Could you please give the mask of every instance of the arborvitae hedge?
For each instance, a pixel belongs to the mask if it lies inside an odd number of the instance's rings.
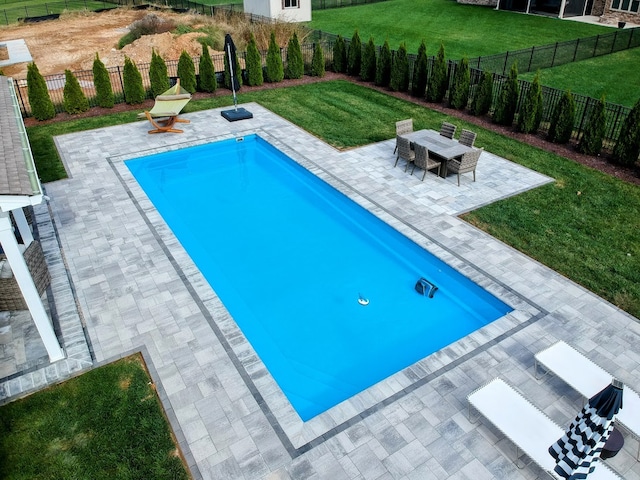
[[[385,87],[389,86],[391,74],[391,69],[392,59],[391,52],[388,40],[385,40],[384,44],[380,52],[379,57],[377,61],[376,72],[376,76],[375,83],[380,86]]]
[[[406,44],[402,42],[392,61],[391,75],[389,87],[394,91],[404,92],[408,90],[409,82],[409,66],[407,54]]]
[[[493,90],[493,73],[486,71],[484,71],[476,88],[474,97],[471,106],[471,113],[474,115],[486,115],[490,110],[492,102]]]
[[[170,85],[167,68],[165,61],[153,48],[152,51],[152,55],[149,70],[149,75],[152,94],[154,98],[157,96],[162,94],[170,88]]]
[[[30,63],[27,68],[27,80],[28,96],[32,114],[38,120],[48,120],[56,116],[55,108],[48,92],[46,82],[40,73],[35,63]]]
[[[124,91],[126,104],[138,104],[143,102],[145,98],[145,90],[142,81],[142,77],[137,67],[129,57],[125,56],[123,71]]]
[[[539,76],[539,72],[537,72],[523,100],[516,125],[516,129],[523,133],[536,133],[539,127],[542,117],[543,99]]]
[[[181,87],[190,93],[195,93],[197,85],[196,81],[195,66],[192,57],[184,49],[179,58],[177,69],[177,74],[180,79]]]
[[[314,44],[314,48],[311,69],[311,76],[324,77],[325,75],[325,62],[324,53],[321,45],[319,42]]]
[[[247,78],[247,84],[250,86],[258,86],[263,84],[264,80],[262,64],[262,56],[258,49],[254,34],[252,32],[247,48],[245,62]]]
[[[115,100],[109,74],[103,62],[99,58],[98,53],[96,53],[92,68],[94,80],[94,84],[96,91],[96,102],[98,106],[105,108],[111,108],[115,105]]]
[[[225,51],[224,60],[224,82],[225,88],[232,90],[230,67],[229,62],[229,55]],[[242,85],[242,70],[238,60],[237,51],[234,60],[234,75],[237,81],[238,90]]]
[[[266,75],[266,80],[269,82],[281,82],[284,78],[284,71],[280,48],[276,43],[275,32],[272,31],[271,33],[267,56]]]
[[[217,89],[217,82],[214,65],[207,45],[203,43],[202,46],[202,54],[199,60],[199,83],[198,87],[200,91],[212,93]]]
[[[427,101],[432,102],[440,102],[444,99],[448,85],[447,66],[445,60],[444,46],[441,44],[435,59],[431,74],[428,80],[426,94]]]
[[[303,77],[304,73],[304,63],[300,44],[296,32],[294,32],[288,43],[287,50],[287,65],[285,73],[285,76],[290,79],[299,79]]]
[[[376,49],[373,37],[371,37],[367,43],[364,48],[362,56],[360,75],[361,79],[365,81],[374,81],[376,73]]]
[[[640,150],[640,101],[639,99],[629,113],[622,126],[618,140],[614,148],[613,154],[613,158],[616,163],[627,166],[634,166],[637,161]]]
[[[603,95],[600,100],[594,103],[589,102],[590,107],[591,105],[589,116],[581,138],[577,148],[579,152],[590,155],[599,155],[602,149],[606,126],[605,107],[605,99]]]
[[[469,99],[470,81],[470,72],[468,59],[464,56],[456,67],[450,94],[449,97],[449,104],[455,109],[461,110],[466,108]]]
[[[428,75],[428,60],[426,52],[426,44],[423,38],[419,47],[417,57],[414,66],[412,81],[412,87],[411,92],[413,96],[420,97],[425,97]]]
[[[63,91],[63,102],[66,113],[75,114],[84,112],[89,109],[89,103],[77,79],[70,70],[65,70],[65,85]]]
[[[358,30],[356,29],[349,45],[348,51],[347,64],[347,73],[350,75],[355,76],[359,75],[361,70],[362,54],[362,45],[361,40],[359,36]]]
[[[568,142],[570,140],[573,129],[575,116],[575,102],[573,96],[570,91],[566,91],[561,98],[554,110],[552,116],[547,138],[551,142],[563,144]]]
[[[517,62],[514,62],[511,67],[509,75],[504,84],[498,98],[493,117],[494,122],[503,125],[512,125],[515,115],[518,103],[519,93]]]
[[[338,35],[333,47],[333,71],[337,73],[342,73],[346,72],[347,65],[346,52],[346,48],[344,40],[342,36]]]

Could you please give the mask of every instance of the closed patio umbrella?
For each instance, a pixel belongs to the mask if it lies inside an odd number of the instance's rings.
[[[234,110],[226,110],[221,112],[221,115],[229,121],[234,121],[253,118],[253,114],[243,108],[238,108],[236,92],[240,89],[240,84],[237,75],[241,74],[241,72],[236,72],[236,47],[230,35],[226,33],[225,37],[224,50],[228,60],[229,66],[231,87],[233,94],[234,106]]]
[[[623,384],[614,378],[611,384],[592,397],[571,424],[563,436],[549,448],[549,452],[556,461],[555,472],[564,478],[571,479],[586,479],[589,473],[593,472],[603,447],[609,437],[614,425],[614,417],[622,407]]]

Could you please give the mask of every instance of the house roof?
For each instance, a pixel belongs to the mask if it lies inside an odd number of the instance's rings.
[[[0,196],[6,195],[17,196],[29,196],[41,194],[40,183],[34,180],[35,170],[26,133],[19,108],[17,108],[17,102],[11,78],[0,76]]]

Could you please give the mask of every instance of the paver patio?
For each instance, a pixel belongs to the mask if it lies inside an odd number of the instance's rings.
[[[83,321],[89,341],[83,352],[92,351],[98,364],[142,350],[194,478],[219,479],[528,479],[545,474],[532,464],[520,471],[513,462],[515,448],[490,425],[468,422],[466,396],[489,379],[500,375],[561,425],[567,425],[581,407],[580,396],[554,377],[535,380],[533,353],[562,338],[636,390],[640,389],[640,326],[637,320],[574,283],[458,219],[456,215],[554,180],[484,151],[473,183],[471,174],[463,175],[459,188],[454,177],[443,179],[429,173],[424,181],[394,167],[394,139],[341,152],[256,104],[247,104],[255,118],[228,124],[218,109],[190,114],[184,135],[148,135],[149,123],[141,122],[57,137],[56,142],[70,178],[45,185],[50,205],[37,207],[39,228],[45,233],[43,244],[49,260],[62,247],[59,276],[67,277],[68,292],[53,291],[57,313],[73,316],[76,324],[61,330],[84,335]],[[212,290],[124,165],[124,159],[258,132],[258,134],[373,213],[515,308],[513,312],[309,421],[301,421]],[[607,463],[628,479],[640,479],[640,463],[634,461],[639,442],[627,434],[624,449]],[[16,376],[0,384],[0,397],[9,398],[34,386]],[[64,348],[80,342],[70,332]]]

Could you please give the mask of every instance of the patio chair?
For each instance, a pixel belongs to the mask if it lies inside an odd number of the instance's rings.
[[[184,131],[173,127],[177,123],[190,123],[190,121],[185,119],[179,119],[178,116],[182,110],[191,99],[191,94],[180,86],[180,79],[178,78],[176,84],[162,94],[157,96],[153,108],[140,114],[139,117],[146,117],[153,126],[155,128],[148,131],[149,134],[169,132],[172,133],[182,133]]]
[[[429,153],[428,148],[424,146],[419,144],[415,144],[415,156],[411,173],[412,176],[416,167],[425,170],[421,181],[424,181],[427,171],[433,169],[437,168],[438,170],[437,174],[440,175],[440,171],[442,163],[429,157]]]
[[[564,429],[555,423],[543,412],[531,403],[519,392],[498,377],[473,392],[468,397],[468,414],[471,422],[472,407],[480,414],[490,422],[516,446],[516,454],[515,461],[517,468],[525,468],[520,466],[520,450],[525,454],[552,478],[562,479],[554,470],[556,463],[553,457],[548,452],[549,447],[564,435]],[[598,479],[614,479],[621,478],[601,462],[597,462],[595,469],[589,476],[589,480]]]
[[[409,119],[396,122],[396,136],[403,135],[413,132],[413,119]],[[396,146],[393,153],[396,153],[398,146],[396,141]]]
[[[446,167],[448,172],[452,172],[457,174],[458,187],[460,184],[460,175],[463,173],[473,172],[473,181],[476,182],[476,175],[475,173],[478,161],[483,149],[474,149],[470,152],[464,153],[460,159],[453,159],[448,162]]]
[[[394,168],[397,166],[399,160],[401,159],[406,161],[405,172],[407,171],[408,165],[412,163],[415,157],[415,153],[410,147],[410,141],[407,139],[400,136],[396,136],[397,152],[397,156]]]
[[[469,147],[473,147],[477,134],[469,130],[463,129],[460,134],[459,143],[460,143]]]
[[[457,127],[457,126],[448,122],[443,122],[441,126],[440,132],[440,136],[441,135],[450,139],[453,139],[453,137],[456,131]]]
[[[534,356],[535,362],[534,366],[537,379],[540,365],[548,372],[553,373],[578,392],[586,399],[590,398],[611,382],[613,376],[562,340],[539,352]],[[616,424],[621,426],[637,439],[640,439],[640,396],[625,384],[623,396],[623,407],[615,417]],[[635,460],[640,461],[640,446]]]

